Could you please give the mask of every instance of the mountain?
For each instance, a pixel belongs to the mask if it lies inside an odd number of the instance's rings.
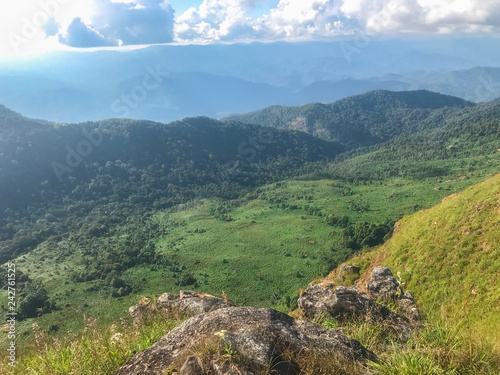
[[[438,110],[418,125],[418,129],[412,133],[399,135],[383,143],[351,153],[349,157],[340,160],[330,165],[331,178],[341,177],[353,181],[362,181],[383,180],[389,177],[408,177],[417,178],[455,174],[460,170],[469,173],[489,171],[496,172],[500,164],[500,154],[498,150],[498,139],[500,139],[500,104],[490,103],[449,111]]]
[[[436,125],[436,117],[444,117],[458,109],[475,106],[474,104],[458,98],[425,91],[394,92],[379,90],[347,98],[328,104],[315,103],[298,107],[273,106],[262,110],[246,114],[228,117],[227,119],[268,126],[280,129],[293,129],[302,131],[327,140],[334,140],[350,148],[371,145],[382,142],[402,134],[410,134],[421,130],[430,129]]]
[[[7,226],[5,221],[14,212],[34,222],[48,214],[49,208],[66,207],[71,201],[80,202],[88,208],[110,203],[139,204],[143,207],[169,207],[195,198],[217,196],[229,198],[236,196],[243,190],[302,173],[307,170],[307,163],[330,159],[342,152],[343,146],[318,139],[304,133],[269,129],[247,124],[220,122],[207,118],[191,118],[166,125],[147,121],[115,120],[68,125],[43,122],[24,118],[3,107],[0,111],[0,147],[2,154],[0,161],[0,194],[3,198],[0,207],[2,226],[0,237],[4,240],[15,237],[15,226]],[[14,242],[13,248],[3,242],[2,260],[29,249],[39,240],[31,238],[30,246],[23,242]],[[55,231],[51,230],[34,236],[39,239],[45,238]]]
[[[476,102],[488,101],[500,95],[498,65],[500,57],[497,51],[498,40],[494,38],[469,38],[455,39],[444,38],[408,41],[396,40],[377,41],[372,39],[363,49],[348,41],[326,42],[174,46],[174,45],[155,46],[129,51],[53,52],[26,59],[0,60],[0,102],[27,116],[61,122],[78,122],[116,117],[143,119],[166,122],[197,116],[221,117],[230,114],[249,112],[271,105],[294,106],[312,102],[329,102],[368,91],[382,89],[395,91],[425,89],[456,96]],[[477,51],[472,56],[470,50]]]
[[[0,111],[1,188],[0,260],[16,262],[18,279],[19,333],[31,338],[33,321],[52,336],[60,336],[69,330],[80,333],[87,323],[81,317],[99,317],[99,324],[110,324],[127,314],[127,308],[147,295],[153,302],[160,293],[190,289],[219,296],[224,290],[234,302],[293,311],[298,292],[316,277],[324,276],[354,254],[364,253],[390,238],[395,221],[438,203],[445,197],[483,180],[500,169],[498,149],[500,106],[494,103],[477,105],[458,99],[427,92],[393,93],[381,91],[346,99],[335,116],[344,114],[345,126],[338,120],[339,128],[348,130],[352,120],[356,143],[342,137],[345,146],[301,132],[199,117],[166,124],[144,121],[116,119],[78,124],[61,124],[29,119],[2,107]],[[307,116],[322,118],[326,105],[311,105]],[[7,298],[7,290],[1,289],[0,296]]]
[[[60,122],[80,122],[110,118],[131,118],[167,122],[200,115],[212,117],[220,117],[229,113],[250,111],[264,107],[270,103],[295,103],[292,91],[286,88],[273,86],[268,84],[250,82],[235,77],[196,72],[168,72],[158,69],[160,75],[153,79],[148,71],[156,71],[157,67],[148,67],[142,72],[122,76],[122,80],[115,72],[110,82],[106,84],[105,89],[96,84],[100,81],[108,82],[110,78],[96,77],[97,81],[77,82],[75,77],[63,78],[42,77],[40,73],[12,74],[0,74],[0,101],[28,116],[41,117]],[[142,86],[145,76],[149,76],[151,80],[149,89]]]
[[[353,79],[353,78],[338,80],[316,82],[301,89],[297,96],[308,102],[318,101],[327,102],[340,99],[350,95],[354,95],[373,90],[382,89],[394,91],[425,90],[458,97],[474,102],[487,102],[500,95],[500,68],[494,67],[473,67],[475,68],[453,71],[417,72],[410,74],[387,74],[383,76]]]
[[[431,72],[415,80],[410,81],[410,88],[413,89],[419,88],[459,97],[474,102],[487,102],[497,97],[500,93],[500,68],[496,67],[475,67],[471,69],[460,70],[445,72]]]

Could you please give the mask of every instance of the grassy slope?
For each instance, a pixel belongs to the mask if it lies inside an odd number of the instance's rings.
[[[338,248],[335,244],[340,234],[340,228],[326,225],[324,216],[311,216],[301,209],[292,210],[279,208],[267,201],[273,197],[286,196],[289,204],[302,207],[306,204],[320,208],[324,214],[348,215],[353,222],[365,221],[379,223],[415,212],[413,206],[430,207],[448,195],[459,191],[484,178],[479,176],[469,180],[449,180],[438,184],[434,178],[421,181],[394,179],[378,184],[363,186],[350,186],[354,195],[342,196],[341,191],[347,186],[334,181],[293,181],[283,184],[267,186],[248,196],[230,214],[234,221],[223,222],[210,215],[210,207],[217,203],[212,200],[205,200],[190,208],[185,207],[177,212],[157,211],[155,219],[167,227],[169,235],[157,239],[160,250],[194,274],[200,285],[176,286],[174,275],[167,269],[140,266],[127,271],[123,277],[135,289],[132,295],[121,298],[112,298],[101,286],[102,280],[76,284],[69,279],[71,271],[82,266],[78,252],[64,260],[64,265],[58,267],[58,254],[70,243],[44,244],[36,250],[16,259],[17,268],[44,282],[51,297],[57,300],[62,309],[37,319],[38,324],[45,329],[56,323],[60,328],[58,334],[78,331],[84,324],[83,315],[98,317],[103,324],[108,324],[127,314],[127,308],[144,296],[157,296],[166,291],[177,291],[181,289],[193,289],[218,295],[224,290],[238,304],[274,307],[288,311],[287,296],[295,301],[298,288],[304,288],[310,280],[328,271],[324,258],[335,257]],[[31,320],[22,323],[19,328],[24,332],[30,332]],[[357,212],[358,206],[368,206],[368,212]],[[1,291],[0,298],[6,301],[5,291]],[[435,186],[442,186],[444,190],[434,191]],[[305,195],[312,197],[310,201],[300,198]]]
[[[356,258],[352,261],[364,266],[382,264],[392,269],[394,273],[401,272],[401,276],[408,289],[414,294],[421,309],[427,319],[437,319],[441,317],[453,324],[460,324],[479,341],[488,341],[500,350],[500,290],[498,286],[500,275],[500,175],[497,176],[446,199],[437,206],[405,218],[399,222],[399,231],[392,239],[375,251]]]

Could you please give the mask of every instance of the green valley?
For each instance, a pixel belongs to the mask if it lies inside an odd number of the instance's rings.
[[[500,105],[493,103],[476,105],[459,99],[423,91],[400,93],[379,91],[345,99],[328,105],[318,104],[295,108],[273,108],[223,121],[199,117],[167,124],[118,119],[80,124],[59,124],[29,119],[0,107],[1,182],[0,251],[2,262],[15,262],[18,271],[19,333],[27,343],[34,341],[33,322],[52,339],[77,338],[85,329],[91,316],[102,329],[128,316],[127,309],[145,297],[154,301],[161,293],[188,290],[228,297],[238,306],[270,307],[289,314],[296,309],[299,294],[312,280],[324,277],[348,259],[365,269],[380,252],[389,254],[386,263],[395,271],[412,269],[403,275],[430,320],[430,309],[452,292],[441,290],[456,274],[445,266],[449,260],[436,261],[431,251],[434,235],[426,229],[429,223],[417,222],[408,234],[401,230],[391,239],[396,221],[404,228],[421,215],[454,211],[454,217],[472,219],[470,231],[482,231],[481,221],[495,222],[492,217],[474,217],[447,202],[432,209],[445,198],[472,186],[491,196],[499,178],[475,186],[497,174],[500,169]],[[485,241],[453,236],[462,230],[449,225],[439,229],[449,234],[439,247],[439,255],[465,245],[453,261],[456,267],[468,267],[469,257],[485,272],[493,272],[483,281],[470,269],[468,282],[490,306],[497,297],[484,291],[497,280],[495,238],[488,242],[489,255],[475,254]],[[476,322],[483,313],[485,322],[498,323],[484,309],[470,314]],[[429,262],[440,269],[429,273]],[[302,126],[291,125],[299,116]],[[30,353],[32,346],[27,345],[22,355]],[[466,298],[464,290],[454,297]],[[0,297],[6,300],[5,284]],[[452,306],[461,306],[457,298]]]

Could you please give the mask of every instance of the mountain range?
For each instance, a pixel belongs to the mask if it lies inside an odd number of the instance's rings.
[[[366,43],[326,42],[215,45],[201,46],[157,46],[129,51],[55,52],[24,60],[5,60],[0,63],[0,102],[12,109],[32,118],[42,118],[58,122],[79,122],[119,117],[168,122],[194,116],[207,116],[217,118],[256,110],[271,105],[283,105],[294,106],[310,102],[329,102],[368,91],[381,89],[398,91],[426,89],[476,102],[489,102],[500,95],[497,40],[493,38],[475,38],[447,39],[433,40],[392,40],[384,41],[370,40]]]

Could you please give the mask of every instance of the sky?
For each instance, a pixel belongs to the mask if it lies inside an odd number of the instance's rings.
[[[124,47],[166,43],[191,44],[250,42],[329,40],[340,37],[354,37],[358,35],[405,35],[476,34],[498,36],[500,29],[500,0],[21,0],[0,0],[0,57],[20,56],[56,49],[73,48]]]

